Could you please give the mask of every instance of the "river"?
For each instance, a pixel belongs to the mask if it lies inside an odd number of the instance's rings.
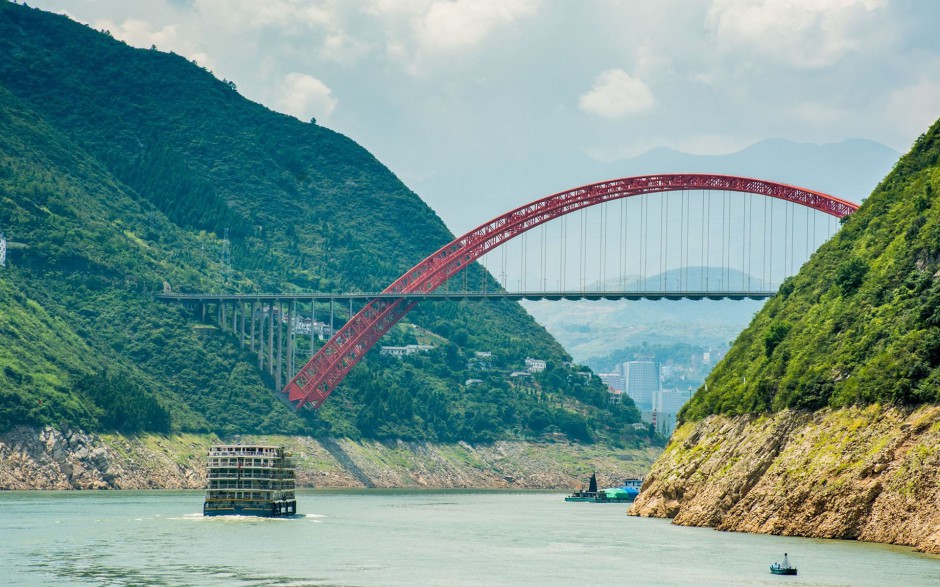
[[[562,494],[533,492],[371,491],[302,491],[297,494],[301,516],[293,519],[203,518],[201,492],[0,492],[0,577],[5,585],[111,585],[115,586],[196,585],[292,586],[417,585],[591,585],[688,586],[779,585],[910,587],[940,585],[940,558],[919,554],[907,548],[857,542],[725,533],[709,529],[677,527],[664,520],[628,517],[622,504],[564,503]],[[770,576],[768,566],[786,552],[799,568],[798,577]]]

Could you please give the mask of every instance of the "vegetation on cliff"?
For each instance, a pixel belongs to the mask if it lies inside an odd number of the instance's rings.
[[[814,410],[821,408],[884,403],[906,406],[940,402],[940,120],[922,136],[854,214],[846,218],[840,231],[814,254],[797,275],[785,281],[776,295],[756,316],[679,416],[685,420],[698,420],[709,414],[738,414],[772,412],[787,408]]]
[[[152,299],[166,281],[177,291],[270,292],[377,290],[453,237],[438,217],[368,152],[337,132],[270,111],[241,97],[232,85],[177,55],[133,48],[62,16],[0,1],[0,171],[0,231],[12,242],[7,265],[0,273],[0,430],[16,424],[70,424],[93,430],[208,431],[220,433],[329,433],[351,437],[486,441],[559,432],[579,440],[635,441],[630,424],[639,420],[634,406],[610,406],[599,379],[570,365],[563,349],[516,304],[427,303],[408,317],[441,340],[435,353],[402,361],[370,355],[318,414],[292,412],[272,396],[273,382],[234,341],[181,309]],[[522,386],[498,374],[530,356],[547,360],[550,368]],[[467,387],[469,359],[478,351],[492,352],[495,369]],[[478,266],[470,279],[498,287]],[[230,244],[230,259],[221,255],[226,231]]]

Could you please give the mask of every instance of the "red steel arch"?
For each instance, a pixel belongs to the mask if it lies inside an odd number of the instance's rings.
[[[745,192],[790,201],[841,218],[855,211],[859,205],[822,193],[789,185],[757,179],[725,175],[703,174],[661,174],[616,179],[575,188],[540,199],[510,211],[455,239],[416,265],[385,289],[383,293],[424,293],[431,292],[484,254],[518,235],[546,222],[582,209],[622,198],[651,193],[696,189]],[[317,409],[352,368],[381,337],[416,304],[403,298],[375,298],[348,321],[310,360],[286,386],[283,391],[298,409],[308,403]]]

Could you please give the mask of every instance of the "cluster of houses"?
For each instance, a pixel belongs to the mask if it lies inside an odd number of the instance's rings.
[[[411,344],[403,346],[380,346],[380,354],[399,357],[420,353],[426,353],[436,348],[432,345],[420,344]]]
[[[436,348],[432,345],[422,344],[410,344],[403,346],[381,346],[379,352],[383,355],[399,357],[403,357],[419,353],[426,353]],[[547,365],[544,359],[525,358],[524,363],[524,369],[510,373],[511,378],[529,377],[533,374],[543,372]],[[487,351],[478,351],[468,361],[468,370],[475,371],[489,371],[492,367],[492,353]],[[469,386],[483,381],[481,379],[470,378],[464,383]]]

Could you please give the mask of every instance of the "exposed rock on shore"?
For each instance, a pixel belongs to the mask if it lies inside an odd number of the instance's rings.
[[[619,484],[623,478],[644,475],[660,451],[654,448],[640,450],[562,443],[499,442],[491,445],[437,444],[418,442],[357,442],[345,439],[320,440],[307,437],[245,436],[230,441],[284,445],[291,449],[297,463],[298,487],[360,488],[364,487],[569,489],[578,488],[595,469],[602,484]],[[205,487],[205,456],[210,445],[220,440],[212,435],[153,435],[128,436],[87,434],[80,431],[20,427],[0,436],[0,489],[197,489]]]
[[[940,553],[940,406],[923,407],[915,411],[873,406],[864,409],[824,410],[815,413],[783,412],[770,416],[711,417],[680,427],[646,479],[640,496],[630,510],[636,516],[673,517],[676,524],[714,527],[725,530],[873,541],[914,546],[923,551]]]

